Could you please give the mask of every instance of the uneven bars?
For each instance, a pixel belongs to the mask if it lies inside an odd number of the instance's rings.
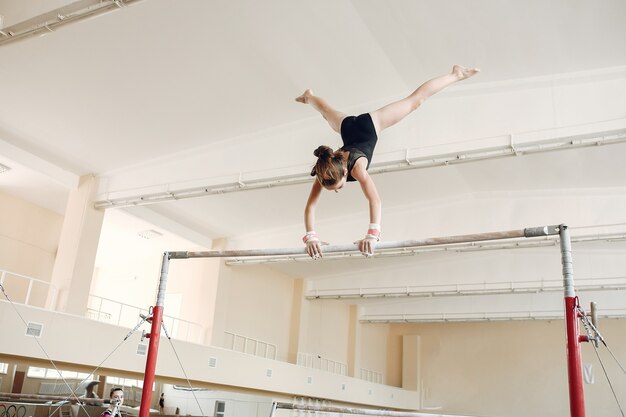
[[[528,238],[555,235],[559,234],[560,225],[551,225],[498,232],[493,232],[432,238],[417,240],[392,241],[377,243],[376,249],[387,249],[410,248],[472,242],[520,238]],[[304,247],[290,248],[262,249],[240,250],[202,251],[182,251],[168,252],[170,259],[205,258],[270,256],[298,255],[307,254]],[[358,252],[357,244],[351,243],[349,244],[322,246],[323,253]]]

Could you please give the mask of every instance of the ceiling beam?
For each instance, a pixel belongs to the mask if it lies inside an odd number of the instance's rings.
[[[594,146],[616,144],[626,142],[626,118],[588,125],[555,129],[507,136],[506,144],[482,147],[470,150],[417,156],[410,156],[412,149],[406,149],[404,159],[394,160],[373,164],[367,171],[372,175],[400,171],[437,167],[508,157],[517,157],[525,155]],[[144,205],[176,200],[202,197],[220,194],[292,185],[310,182],[312,179],[308,170],[297,174],[258,178],[247,180],[244,173],[240,173],[231,181],[223,183],[212,183],[186,188],[178,184],[165,184],[155,187],[145,187],[144,192],[135,190],[129,193],[113,192],[100,194],[94,204],[96,208],[107,208]],[[164,191],[153,191],[157,188]]]
[[[56,165],[36,155],[0,139],[0,155],[19,165],[24,168],[29,169],[50,179],[70,189],[75,189],[79,185],[80,176]]]

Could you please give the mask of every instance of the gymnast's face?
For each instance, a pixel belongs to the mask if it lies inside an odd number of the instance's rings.
[[[347,180],[347,176],[345,175],[343,176],[339,182],[337,182],[331,185],[325,185],[324,188],[330,191],[334,191],[338,193],[344,186],[345,185]]]
[[[347,181],[347,169],[344,165],[343,173],[343,177],[339,181],[335,181],[331,178],[321,178],[318,176],[318,180],[325,189],[332,191],[339,192],[343,188]]]
[[[124,400],[124,394],[122,390],[116,390],[112,393],[111,394],[110,398],[113,402],[115,400],[119,401],[119,405],[122,405]]]

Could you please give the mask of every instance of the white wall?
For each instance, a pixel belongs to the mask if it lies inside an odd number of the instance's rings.
[[[50,281],[63,220],[63,216],[10,195],[0,192],[0,216],[3,220],[0,224],[0,268],[46,281]]]
[[[391,325],[390,332],[391,341],[398,353],[402,335],[419,335],[421,342],[420,367],[424,388],[423,407],[441,407],[441,412],[500,417],[519,417],[532,415],[554,417],[569,415],[565,336],[563,320],[545,321],[474,323],[420,324]],[[584,385],[586,408],[588,415],[607,417],[619,415],[619,411],[591,344],[582,343],[582,363],[591,364],[595,383]],[[601,331],[613,353],[623,364],[626,357],[624,339],[626,320],[601,320]],[[623,398],[626,390],[623,374],[606,349],[600,348],[600,354],[619,398]],[[394,361],[399,362],[397,354]]]
[[[146,309],[154,304],[161,272],[163,253],[167,251],[180,251],[207,250],[194,243],[178,237],[170,232],[121,211],[109,210],[106,214],[100,239],[91,289],[91,294]],[[214,259],[191,259],[187,260],[174,260],[170,262],[166,292],[166,296],[181,300],[180,304],[168,303],[165,307],[164,314],[193,322],[202,327],[201,334],[196,334],[198,330],[197,326],[192,327],[197,342],[204,343],[211,334],[219,261]],[[155,230],[163,235],[147,239],[138,234],[147,230]]]
[[[225,417],[266,417],[270,415],[272,403],[272,397],[268,396],[264,397],[262,396],[207,389],[192,392],[180,386],[176,386],[169,384],[164,384],[163,391],[165,400],[166,414],[173,414],[178,409],[180,415],[193,415],[214,416],[215,402],[220,401],[225,402]]]
[[[348,304],[331,300],[304,300],[302,304],[299,347],[299,351],[326,359],[347,364],[350,356],[348,338],[350,327],[350,308]]]
[[[361,353],[360,367],[368,370],[382,373],[383,379],[383,383],[387,384],[388,366],[388,360],[389,356],[388,349],[388,339],[389,325],[365,324],[361,326],[361,337],[359,349]],[[359,372],[359,368],[355,371]]]
[[[292,278],[274,271],[264,266],[237,268],[226,266],[222,266],[220,270],[218,293],[215,309],[215,317],[216,321],[213,336],[214,346],[227,346],[230,339],[223,332],[229,332],[277,345],[277,358],[286,361],[289,356],[289,345],[291,325],[291,316],[294,291],[294,283]]]

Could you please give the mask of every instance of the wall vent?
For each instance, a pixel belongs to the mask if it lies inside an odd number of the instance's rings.
[[[43,329],[43,324],[39,323],[32,322],[28,322],[26,331],[26,335],[29,336],[37,337],[37,338],[41,337],[41,336]]]
[[[215,401],[214,414],[215,417],[223,417],[226,415],[225,410],[225,401]]]
[[[273,374],[273,370],[269,368],[267,368],[266,371],[266,376],[270,378],[271,378]]]
[[[139,343],[137,347],[137,349],[136,353],[139,355],[145,356],[147,353],[148,349],[148,345],[146,344]]]
[[[152,229],[148,230],[139,231],[137,235],[145,239],[151,239],[163,236],[163,233],[157,231]]]
[[[208,362],[208,366],[211,368],[216,368],[217,366],[217,358],[213,357],[210,357]]]

